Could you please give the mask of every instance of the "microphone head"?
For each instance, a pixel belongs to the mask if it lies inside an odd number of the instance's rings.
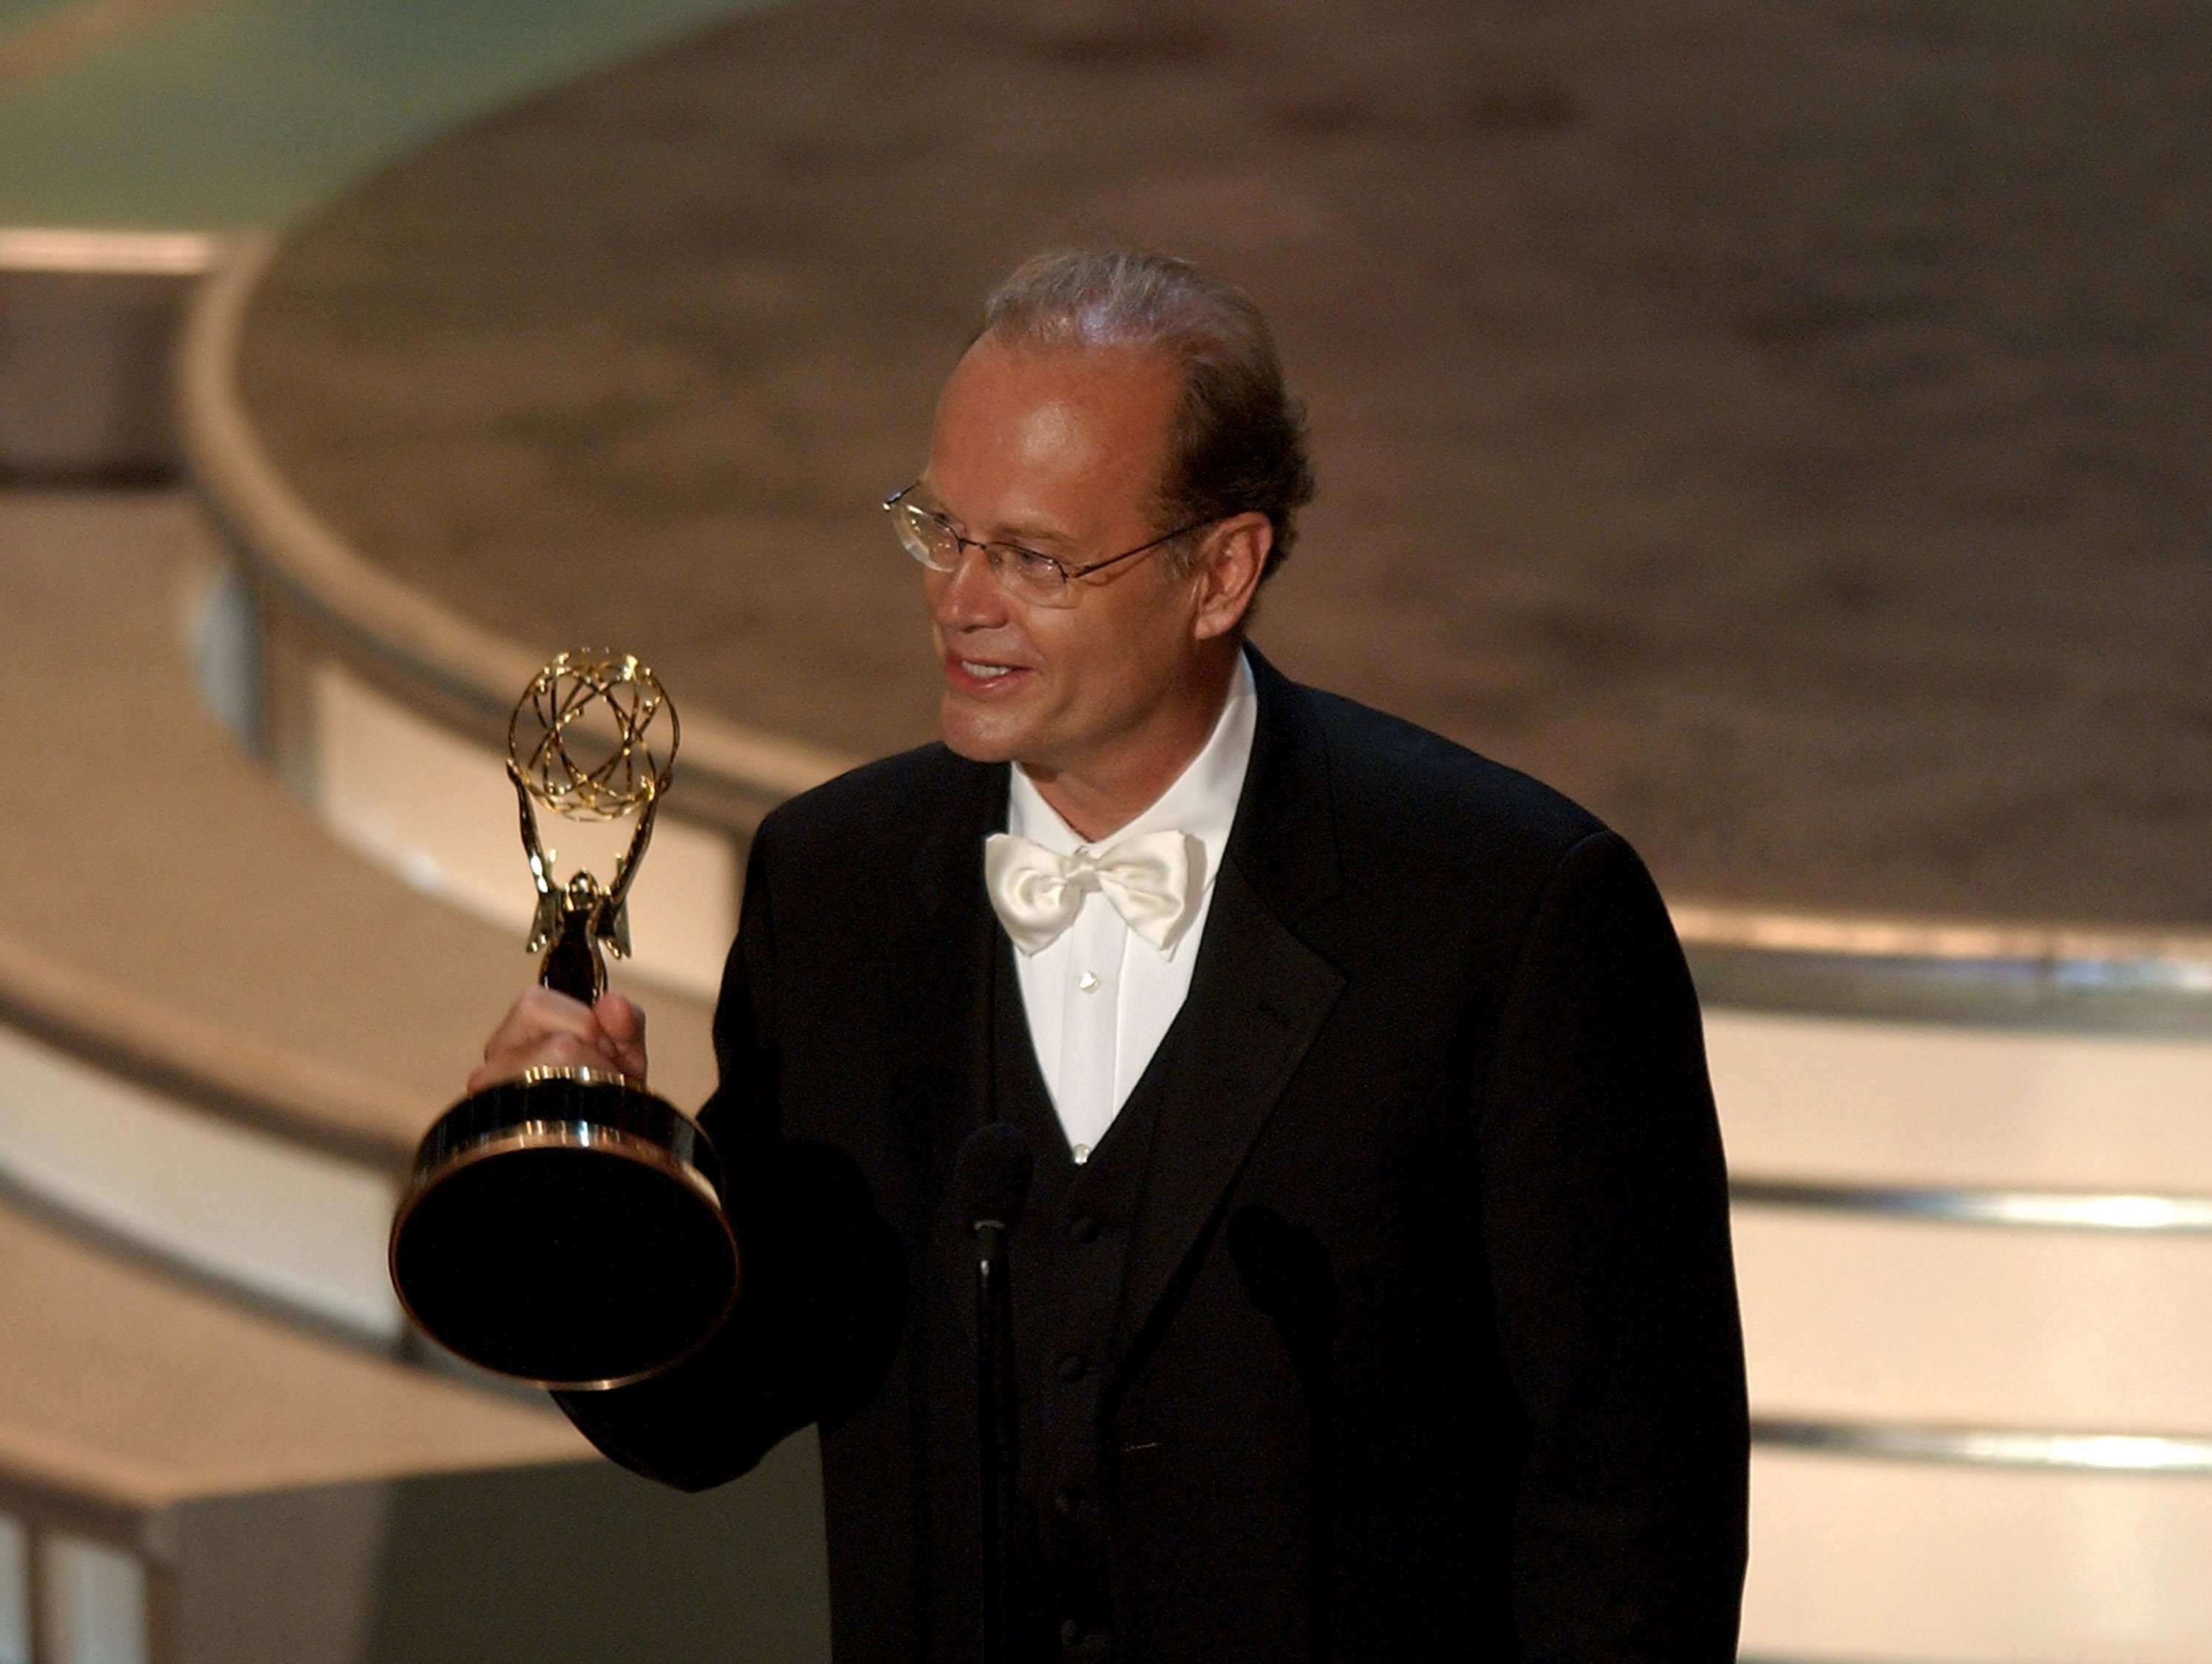
[[[1017,1127],[994,1120],[980,1127],[962,1143],[956,1159],[956,1181],[962,1218],[974,1230],[990,1223],[1011,1230],[1018,1221],[1033,1177],[1033,1157],[1027,1139]]]

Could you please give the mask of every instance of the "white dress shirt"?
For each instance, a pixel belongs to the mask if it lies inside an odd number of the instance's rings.
[[[1012,772],[1007,830],[1062,855],[1097,852],[1126,838],[1158,830],[1180,830],[1195,840],[1204,853],[1194,871],[1200,898],[1182,932],[1161,950],[1134,933],[1103,895],[1091,893],[1069,928],[1035,955],[1015,954],[1027,1023],[1041,1072],[1075,1161],[1085,1162],[1119,1113],[1184,1003],[1252,750],[1257,702],[1249,665],[1241,654],[1224,706],[1206,744],[1152,806],[1096,844],[1085,843],[1047,802],[1018,765]]]

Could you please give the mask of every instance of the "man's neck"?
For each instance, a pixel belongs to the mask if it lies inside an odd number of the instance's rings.
[[[1188,695],[1172,701],[1158,729],[1097,770],[1081,771],[1018,764],[1044,800],[1085,843],[1098,843],[1137,818],[1161,798],[1204,748],[1219,719],[1241,658],[1241,646],[1218,660],[1195,667]]]

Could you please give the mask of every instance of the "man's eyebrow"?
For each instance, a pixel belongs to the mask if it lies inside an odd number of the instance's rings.
[[[996,540],[1027,545],[1056,545],[1062,548],[1071,547],[1074,541],[1065,533],[1048,527],[1015,525],[999,528]]]

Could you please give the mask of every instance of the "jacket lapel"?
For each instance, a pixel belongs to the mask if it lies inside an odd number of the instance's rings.
[[[1207,919],[1189,996],[1176,1026],[1183,1030],[1180,1057],[1155,1132],[1126,1266],[1121,1332],[1132,1339],[1141,1333],[1198,1242],[1343,988],[1342,974],[1298,938],[1292,925],[1334,892],[1340,884],[1325,746],[1306,695],[1252,653],[1259,708],[1252,760]]]

